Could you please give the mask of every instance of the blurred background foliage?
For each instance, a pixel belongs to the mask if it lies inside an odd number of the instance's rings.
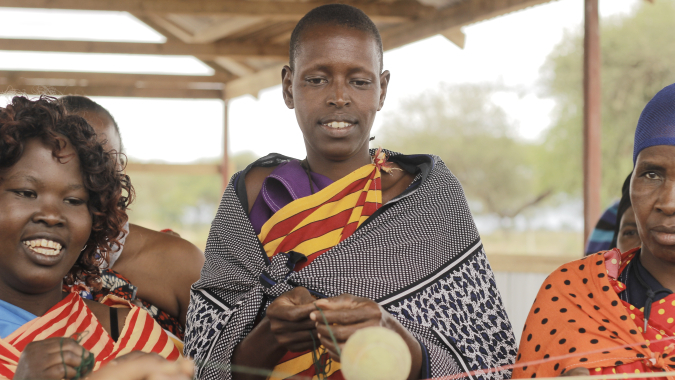
[[[491,251],[500,253],[567,255],[581,255],[583,238],[578,228],[564,223],[545,223],[569,213],[580,213],[583,175],[581,163],[583,102],[582,85],[583,34],[581,28],[567,33],[548,58],[541,72],[538,95],[555,100],[552,123],[537,140],[525,140],[517,134],[517,121],[511,120],[495,100],[502,93],[522,94],[522,90],[493,83],[452,86],[440,84],[436,91],[410,98],[387,116],[372,145],[407,153],[432,153],[440,156],[461,182],[486,244]],[[634,129],[642,109],[658,90],[675,81],[675,45],[673,41],[675,22],[675,0],[660,0],[653,3],[643,2],[632,14],[601,20],[602,67],[602,148],[603,172],[602,185],[603,207],[619,198],[621,185],[632,168],[632,149]],[[221,194],[220,176],[175,176],[131,173],[138,200],[132,207],[131,222],[157,229],[171,228],[203,249]],[[237,172],[259,157],[249,151],[230,157]]]
[[[157,230],[169,228],[173,230],[202,249],[204,249],[211,223],[215,215],[222,193],[222,180],[220,175],[173,175],[130,172],[130,177],[136,192],[136,199],[129,212],[130,222]],[[242,170],[258,157],[250,152],[242,152],[231,157],[233,173]],[[213,160],[199,163],[220,164],[220,160]]]
[[[403,104],[396,113],[389,115],[379,133],[384,137],[377,142],[391,150],[409,153],[431,153],[440,156],[461,182],[474,214],[495,214],[505,228],[511,224],[507,222],[529,208],[535,206],[552,193],[550,189],[541,190],[538,184],[533,163],[539,150],[537,145],[518,138],[516,127],[501,107],[494,103],[493,96],[500,91],[506,91],[504,87],[488,84],[482,85],[466,84],[459,86],[441,86],[436,92],[424,94]]]
[[[602,86],[602,187],[603,207],[620,196],[620,190],[623,182],[632,169],[632,148],[635,128],[641,112],[648,101],[661,89],[667,85],[675,82],[675,42],[675,1],[643,2],[632,15],[601,20]],[[580,198],[583,178],[582,165],[582,139],[583,111],[582,80],[583,34],[581,30],[574,33],[568,33],[549,57],[542,71],[541,94],[552,98],[557,102],[552,126],[545,134],[543,144],[544,153],[537,162],[542,184]]]

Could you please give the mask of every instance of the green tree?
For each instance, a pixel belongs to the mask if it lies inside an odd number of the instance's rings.
[[[532,162],[536,155],[536,146],[517,139],[515,129],[503,109],[492,101],[492,97],[496,92],[506,90],[492,85],[465,84],[457,86],[441,86],[437,91],[424,94],[403,103],[398,111],[387,116],[383,128],[378,132],[383,147],[407,153],[432,153],[440,156],[461,182],[474,213],[497,214],[506,223],[527,208],[543,200],[550,192],[538,190]]]
[[[675,60],[675,0],[659,0],[653,3],[640,2],[633,14],[601,20],[602,88],[602,196],[604,205],[619,197],[622,183],[632,169],[632,149],[635,128],[640,114],[647,102],[662,88],[675,81],[675,71],[673,67]],[[552,127],[545,133],[543,149],[545,153],[539,161],[538,171],[543,184],[562,192],[577,196],[581,195],[583,177],[582,164],[583,95],[582,84],[583,34],[580,30],[565,35],[561,43],[557,45],[545,64],[541,83],[544,95],[552,97],[557,103]]]

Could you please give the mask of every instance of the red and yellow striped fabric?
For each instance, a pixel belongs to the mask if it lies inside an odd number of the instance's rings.
[[[306,256],[307,260],[297,264],[294,270],[299,270],[307,266],[316,258],[353,234],[360,225],[382,205],[381,172],[385,156],[376,154],[376,164],[365,165],[313,195],[295,200],[275,213],[263,226],[259,237],[268,256],[272,257],[281,252],[295,251]],[[280,376],[271,376],[270,380],[289,378],[293,376],[315,377],[316,373],[311,350],[303,353],[287,353],[273,370]],[[332,380],[342,379],[339,363],[333,362],[327,372],[328,378]],[[317,355],[325,362],[328,356],[321,346]]]
[[[96,363],[94,369],[98,369],[112,360],[133,351],[154,352],[170,360],[176,360],[181,354],[169,337],[147,312],[134,305],[126,318],[124,326],[116,343],[114,342],[79,295],[71,293],[41,317],[35,319],[27,323],[4,339],[0,339],[0,379],[12,379],[22,352],[30,342],[56,337],[66,337],[79,336],[80,344],[95,355]],[[114,299],[103,302],[111,306],[132,305],[125,301],[120,302]]]
[[[300,270],[321,254],[327,251],[353,234],[360,225],[381,206],[382,201],[380,168],[374,164],[369,164],[358,169],[315,194],[295,200],[275,213],[263,226],[258,236],[268,256],[272,257],[281,252],[295,251],[306,256],[308,260],[297,265],[295,270]]]

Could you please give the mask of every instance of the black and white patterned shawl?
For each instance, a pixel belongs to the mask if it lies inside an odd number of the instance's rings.
[[[312,264],[298,272],[291,272],[287,266],[288,256],[279,253],[269,262],[248,219],[243,175],[235,175],[226,189],[211,229],[206,248],[206,261],[199,281],[192,286],[185,338],[185,354],[195,358],[198,364],[196,377],[200,379],[231,379],[231,374],[227,369],[235,347],[252,330],[256,316],[268,306],[274,298],[296,286],[304,286],[314,293],[329,297],[347,293],[375,300],[398,319],[422,343],[424,359],[421,378],[437,377],[512,364],[515,360],[516,343],[494,279],[460,184],[439,157],[426,155],[406,156],[389,152],[390,159],[408,171],[416,172],[419,185],[391,201],[372,216],[351,236],[314,260]],[[510,371],[479,371],[472,379],[510,379]],[[251,165],[273,166],[289,159],[273,153]],[[263,271],[274,283],[259,279]]]

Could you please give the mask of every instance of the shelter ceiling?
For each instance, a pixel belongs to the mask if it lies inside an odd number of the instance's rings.
[[[36,86],[52,86],[60,93],[77,93],[86,95],[230,98],[246,94],[257,95],[258,91],[280,83],[280,69],[288,60],[288,49],[291,33],[298,20],[312,8],[331,2],[321,0],[50,0],[0,0],[0,7],[42,8],[80,10],[127,11],[166,37],[166,43],[144,43],[0,39],[0,50],[113,53],[124,54],[193,55],[215,70],[214,76],[150,75],[28,72],[0,72],[0,85],[27,91]],[[552,0],[351,0],[342,2],[359,7],[374,20],[381,32],[385,51],[440,33],[463,48],[464,37],[460,27]]]

